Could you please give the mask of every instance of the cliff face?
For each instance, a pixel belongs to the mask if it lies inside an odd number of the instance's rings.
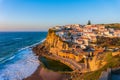
[[[49,28],[48,34],[46,40],[44,44],[50,51],[52,48],[62,50],[68,50],[69,48],[68,43],[62,41],[62,39],[58,36],[56,35],[54,30],[50,29]]]
[[[41,44],[36,46],[36,47],[33,48],[33,50],[37,55],[41,55],[40,54],[49,52],[56,53],[61,50],[69,50],[69,46],[67,42],[62,41],[62,39],[58,36],[56,34],[54,30],[53,29],[49,29],[48,34],[45,41]]]
[[[90,71],[95,71],[103,67],[106,63],[106,61],[104,59],[104,55],[100,55],[98,56],[94,56],[93,59],[88,61],[89,65]]]
[[[73,59],[76,61],[80,61],[83,57],[82,55],[77,55],[79,56],[74,55],[71,51],[68,55],[68,53],[64,53],[60,51],[63,50],[71,50],[70,46],[70,42],[68,45],[68,43],[63,41],[58,35],[56,35],[55,31],[53,29],[49,29],[48,34],[45,41],[41,44],[39,45],[34,48],[33,49],[36,54],[39,55],[46,53],[50,53],[59,55],[59,56],[68,58]],[[96,55],[91,59],[93,60],[87,60],[89,61],[85,64],[88,64],[90,71],[94,71],[99,69],[100,68],[104,65],[105,65],[105,62],[100,59],[102,59],[101,55]]]

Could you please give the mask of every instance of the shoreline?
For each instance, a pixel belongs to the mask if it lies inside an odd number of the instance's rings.
[[[63,74],[61,74],[58,72],[53,71],[45,68],[41,65],[39,65],[35,72],[30,76],[22,80],[66,80],[66,79]],[[51,78],[51,76],[52,76],[52,77]]]
[[[51,55],[51,53],[50,53],[48,48],[45,44],[45,42],[43,42],[33,47],[32,48],[33,53],[39,57],[38,60],[40,61],[39,59],[41,56],[52,59],[53,60],[59,60],[59,61],[67,66],[73,70],[73,71],[70,72],[66,71],[68,72],[64,71],[58,71],[56,72],[52,70],[47,69],[43,66],[42,65],[41,61],[40,64],[41,63],[34,73],[26,78],[22,80],[64,80],[68,79],[72,80],[71,76],[72,77],[75,77],[75,74],[81,75],[81,72],[77,72],[80,71],[75,69],[79,67],[80,66],[76,66],[76,64],[72,61],[72,63],[67,61],[67,63],[65,58],[65,60],[57,57],[54,56],[56,55]],[[73,62],[75,65],[75,66],[71,65]]]
[[[64,72],[62,73],[60,73],[57,71],[50,70],[46,68],[42,65],[42,62],[40,62],[40,65],[38,67],[35,71],[34,73],[33,71],[33,74],[29,76],[28,77],[23,79],[24,80],[66,80],[65,76],[64,75],[63,73],[65,72],[63,71],[60,72]],[[39,58],[43,55],[38,55],[34,50],[35,47],[40,45],[41,47],[42,43],[38,45],[37,45],[33,47],[32,48],[32,52],[33,50],[34,54],[38,56],[38,60],[40,61]],[[40,54],[41,53],[43,54],[47,51],[45,50],[41,50]],[[44,55],[43,57],[45,57]],[[53,60],[55,60],[54,58]],[[44,53],[44,51],[45,51],[45,52]],[[64,63],[63,62],[63,64],[64,64]],[[69,66],[68,65],[68,67],[69,67]],[[51,78],[51,76],[52,76],[52,77]]]
[[[39,65],[35,72],[31,75],[28,77],[22,80],[42,80],[42,79],[39,75],[39,71],[40,71],[42,67]]]

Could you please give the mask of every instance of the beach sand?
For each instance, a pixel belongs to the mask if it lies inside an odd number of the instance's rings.
[[[41,66],[38,67],[38,68],[32,75],[25,79],[23,80],[67,80],[62,76],[64,75],[60,74],[57,72],[52,71],[48,70]]]

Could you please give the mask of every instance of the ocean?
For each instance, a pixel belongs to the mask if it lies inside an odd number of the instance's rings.
[[[32,47],[44,41],[46,37],[47,33],[48,32],[0,32],[0,80],[21,80],[31,75],[36,70],[39,65],[38,56],[35,55],[32,51]]]

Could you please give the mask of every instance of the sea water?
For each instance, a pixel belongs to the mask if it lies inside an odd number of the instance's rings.
[[[38,56],[35,55],[32,51],[32,47],[40,43],[46,38],[47,32],[0,32],[0,80],[21,80],[31,75],[36,70],[39,65]]]

